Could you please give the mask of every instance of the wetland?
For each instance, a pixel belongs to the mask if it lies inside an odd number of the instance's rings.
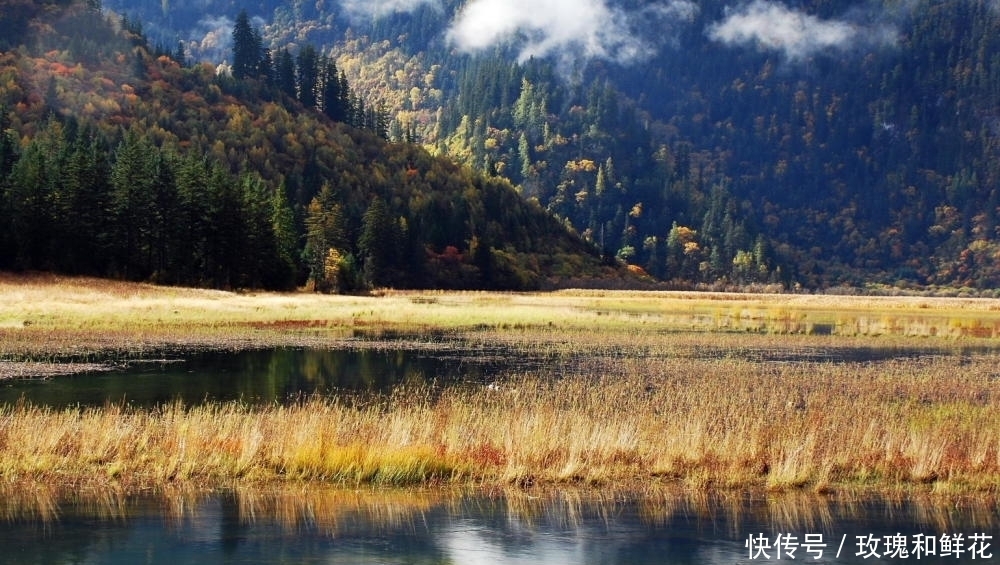
[[[515,563],[560,548],[552,562],[617,562],[595,549],[593,539],[631,546],[637,538],[652,540],[640,550],[620,549],[631,562],[670,551],[665,542],[695,563],[745,560],[743,540],[754,528],[734,527],[715,503],[665,518],[647,507],[671,492],[666,508],[692,508],[694,498],[738,500],[736,516],[756,516],[756,528],[775,535],[784,523],[760,518],[780,507],[775,500],[804,499],[803,508],[834,508],[814,519],[830,534],[856,535],[881,519],[842,510],[846,503],[902,519],[884,521],[887,529],[940,534],[952,525],[927,522],[925,506],[950,508],[958,529],[995,518],[1000,472],[1000,301],[984,299],[568,291],[524,294],[387,292],[368,297],[232,293],[52,277],[0,277],[0,484],[10,533],[35,527],[40,534],[102,519],[112,507],[106,538],[87,547],[125,547],[149,528],[151,548],[204,520],[217,534],[203,542],[209,551],[256,551],[262,538],[284,548],[288,516],[298,516],[294,499],[358,496],[360,506],[415,536],[394,542],[374,529],[343,544],[328,537],[330,525],[365,521],[330,510],[299,516],[311,558],[386,561],[471,562],[442,548],[485,547],[484,561]],[[393,521],[411,502],[379,507],[386,496],[418,500],[419,525]],[[411,560],[378,552],[397,543],[429,552]],[[522,501],[556,501],[529,507],[546,519],[523,525]],[[709,526],[710,535],[684,529],[677,515]]]

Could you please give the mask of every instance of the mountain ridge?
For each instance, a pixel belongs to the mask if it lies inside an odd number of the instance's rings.
[[[990,0],[890,2],[821,1],[728,3],[724,0],[639,2],[600,0],[583,1],[576,25],[557,18],[560,0],[546,0],[524,14],[513,13],[519,2],[500,4],[479,0],[357,3],[344,0],[316,4],[271,0],[247,6],[267,48],[297,52],[312,44],[341,70],[370,107],[386,107],[388,138],[416,142],[485,175],[509,180],[525,199],[554,214],[603,254],[606,263],[627,263],[673,285],[779,284],[786,288],[822,289],[836,286],[963,287],[985,291],[1000,286],[1000,43],[1000,6]],[[148,21],[145,29],[168,31],[170,20],[194,27],[197,37],[172,35],[189,55],[232,57],[226,39],[236,7],[207,0],[198,4],[108,0],[109,7]],[[460,25],[475,20],[472,8],[497,10],[479,45],[459,36]]]
[[[356,3],[343,1],[317,5],[280,1],[258,4],[266,35],[279,44],[311,39],[332,55],[358,89],[386,102],[398,121],[396,135],[413,128],[422,144],[477,169],[504,176],[610,256],[639,266],[661,279],[713,284],[779,282],[788,288],[881,285],[991,289],[1000,286],[998,216],[1000,172],[1000,6],[989,0],[949,0],[944,2],[768,1],[637,2],[594,0],[579,3],[577,24],[556,17],[561,1],[550,0],[514,14],[521,3],[465,2],[376,2],[380,16],[357,14]],[[490,23],[473,49],[462,43],[455,31],[469,20]],[[494,9],[492,21],[474,19],[473,9]]]
[[[233,80],[210,64],[180,64],[167,49],[150,46],[138,21],[109,19],[93,3],[51,3],[28,18],[36,31],[30,43],[4,52],[0,89],[0,165],[1,268],[36,269],[228,288],[287,288],[307,281],[312,288],[352,292],[381,286],[407,287],[532,289],[558,284],[558,280],[619,277],[615,267],[602,267],[595,251],[538,207],[520,200],[506,181],[482,176],[411,144],[385,142],[375,134],[334,122],[256,80]]]

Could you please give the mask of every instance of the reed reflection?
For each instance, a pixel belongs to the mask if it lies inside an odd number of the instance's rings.
[[[882,531],[925,532],[993,531],[998,521],[996,500],[905,494],[878,497],[864,492],[823,495],[692,491],[663,487],[627,491],[501,489],[487,491],[338,489],[302,485],[269,489],[236,489],[219,492],[180,490],[135,497],[120,490],[69,493],[42,488],[0,492],[0,544],[17,549],[23,563],[84,558],[114,563],[137,557],[140,548],[154,562],[211,562],[208,556],[288,562],[316,557],[331,562],[527,563],[541,559],[553,563],[730,563],[744,557],[743,539],[754,532],[795,532],[850,536]]]

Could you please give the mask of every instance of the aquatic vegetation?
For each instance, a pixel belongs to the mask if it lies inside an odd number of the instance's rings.
[[[51,409],[23,404],[0,406],[0,481],[7,483],[114,484],[122,488],[303,482],[345,485],[625,485],[680,484],[693,489],[747,488],[826,491],[861,485],[889,489],[905,486],[932,492],[996,492],[1000,483],[1000,436],[997,345],[991,336],[1000,316],[994,300],[573,291],[539,294],[387,292],[380,296],[250,295],[61,278],[39,282],[0,281],[0,292],[19,299],[0,303],[0,319],[31,320],[25,327],[1,327],[0,355],[11,362],[171,346],[240,347],[302,343],[325,347],[382,347],[394,340],[449,341],[469,358],[500,348],[546,360],[544,367],[513,367],[494,382],[456,386],[405,384],[386,394],[313,397],[286,405],[249,406],[235,402],[141,408],[114,404],[93,408]],[[860,331],[862,319],[887,321],[876,331]],[[760,320],[760,328],[734,327],[733,320]]]
[[[895,360],[847,365],[816,362],[756,363],[735,359],[652,358],[583,360],[558,379],[542,374],[524,374],[485,387],[400,387],[388,396],[361,399],[315,398],[288,406],[251,407],[235,403],[184,406],[176,403],[149,410],[119,406],[57,410],[21,405],[0,407],[0,475],[6,482],[113,483],[133,487],[190,483],[198,485],[300,481],[353,485],[474,484],[514,485],[561,484],[613,485],[676,482],[698,488],[828,489],[853,485],[888,487],[906,484],[930,488],[995,492],[1000,482],[1000,419],[994,387],[996,356],[962,361],[964,373],[955,374],[956,357],[944,356],[911,361]]]

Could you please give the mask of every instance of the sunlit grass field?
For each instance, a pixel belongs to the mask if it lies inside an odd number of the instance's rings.
[[[0,357],[10,368],[32,361],[58,362],[147,352],[167,347],[378,346],[390,339],[447,340],[465,345],[470,356],[486,343],[526,354],[544,354],[551,367],[514,370],[490,386],[443,387],[412,385],[382,396],[313,398],[289,405],[254,407],[233,403],[149,408],[118,406],[56,410],[24,405],[0,406],[0,483],[92,485],[142,489],[188,484],[203,487],[276,484],[538,486],[542,485],[627,486],[674,484],[693,489],[835,490],[860,486],[884,489],[910,488],[935,493],[996,492],[1000,486],[1000,301],[984,299],[876,298],[832,296],[565,291],[533,294],[392,292],[366,297],[236,293],[159,287],[83,279],[8,276],[0,279]]]

